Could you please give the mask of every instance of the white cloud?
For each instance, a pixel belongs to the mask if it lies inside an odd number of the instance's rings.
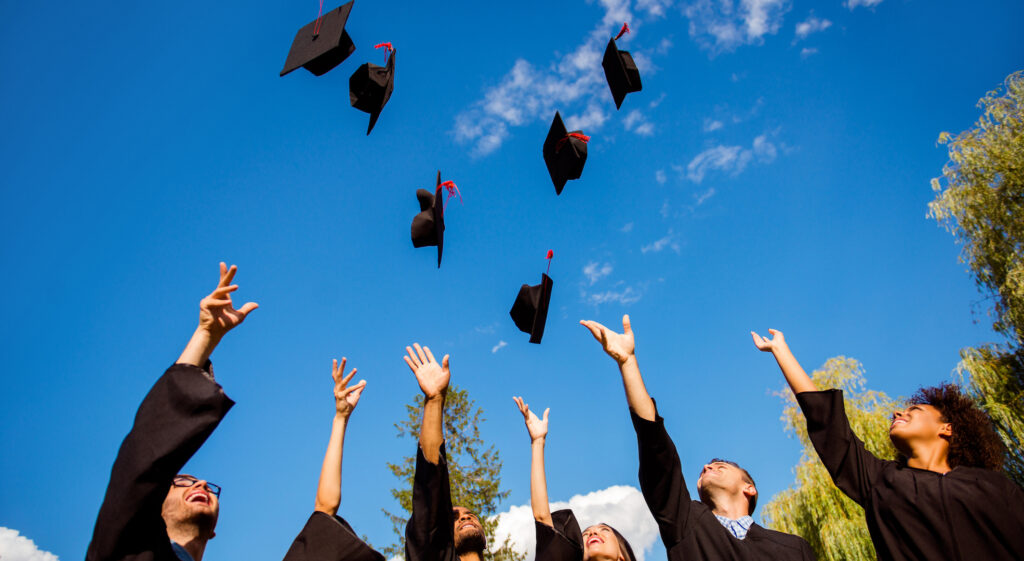
[[[645,11],[650,15],[659,17],[665,15],[665,9],[671,6],[673,0],[637,0],[636,5],[637,9]]]
[[[508,345],[508,343],[503,340],[499,340],[498,344],[492,347],[491,351],[492,353],[493,354],[497,352]]]
[[[762,134],[754,139],[752,146],[754,156],[762,163],[771,163],[777,157],[777,150],[774,144],[767,139],[767,134]]]
[[[39,549],[31,539],[20,535],[18,531],[4,527],[0,527],[0,558],[4,561],[58,561],[58,557],[52,553]]]
[[[628,285],[623,288],[615,289],[597,293],[585,294],[585,300],[587,304],[596,305],[617,302],[624,305],[633,303],[639,301],[642,295],[639,291]]]
[[[651,136],[653,133],[653,124],[649,122],[639,110],[634,109],[627,114],[623,120],[623,125],[626,130],[631,131],[642,136]]]
[[[724,125],[722,121],[714,119],[709,118],[705,118],[703,125],[703,132],[712,132],[721,129]]]
[[[641,253],[646,254],[650,252],[657,253],[668,247],[678,254],[680,251],[680,246],[676,240],[676,237],[671,228],[665,236],[641,248]]]
[[[736,3],[732,0],[697,0],[685,7],[684,14],[690,19],[689,34],[703,47],[715,54],[731,51],[742,45],[761,44],[764,36],[776,33],[781,25],[784,14],[789,10],[790,4],[789,0],[740,0]]]
[[[695,206],[700,206],[709,199],[716,193],[716,190],[712,187],[701,193],[694,194]]]
[[[805,59],[819,52],[817,48],[805,48],[807,47],[801,49],[800,54],[801,58]]]
[[[574,496],[567,502],[554,502],[549,505],[552,511],[568,508],[572,509],[582,529],[601,522],[607,523],[618,530],[630,544],[638,561],[646,561],[646,555],[651,554],[658,537],[657,524],[649,511],[640,491],[632,486],[614,486],[588,494]],[[496,515],[498,519],[495,543],[503,543],[506,537],[510,537],[520,551],[526,554],[527,560],[534,557],[536,548],[534,522],[531,506],[527,505],[513,506],[507,511]]]
[[[859,6],[871,8],[881,3],[884,0],[847,0],[845,4],[849,10],[853,11],[852,10]]]
[[[605,263],[602,265],[596,262],[589,262],[583,269],[583,273],[587,278],[590,285],[593,285],[602,278],[608,276],[613,270],[611,263]]]
[[[816,17],[811,13],[806,20],[797,24],[795,30],[796,40],[801,40],[813,33],[824,31],[832,25],[832,22],[827,19],[820,19]]]
[[[740,146],[731,146],[719,145],[705,150],[693,158],[686,167],[686,177],[695,183],[701,183],[708,172],[713,171],[721,171],[734,176],[739,174],[755,159],[760,163],[771,163],[777,156],[777,148],[768,138],[768,134],[762,134],[754,139],[750,149],[746,149]]]
[[[658,184],[665,184],[667,181],[667,177],[665,171],[662,169],[660,169],[655,171],[655,179]]]
[[[662,92],[657,98],[649,103],[649,107],[653,109],[659,106],[664,100],[667,96],[666,92]]]
[[[661,208],[659,212],[663,219],[667,219],[669,217],[671,210],[671,206],[668,200],[669,199],[665,199]]]
[[[619,230],[624,233],[628,233],[632,231],[634,226],[634,222],[628,222]]]

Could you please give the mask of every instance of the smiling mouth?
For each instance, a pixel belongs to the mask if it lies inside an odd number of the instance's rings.
[[[594,544],[595,543],[603,543],[603,540],[596,536],[595,536],[591,538],[585,544],[589,546]]]
[[[907,422],[906,420],[902,419],[897,419],[892,422],[890,428],[894,428],[899,424],[906,424]]]
[[[209,496],[204,492],[200,491],[193,494],[186,498],[186,503],[198,503],[205,504],[209,505],[211,502]]]

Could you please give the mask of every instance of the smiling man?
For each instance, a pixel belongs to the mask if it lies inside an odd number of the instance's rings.
[[[424,397],[424,409],[415,469],[412,513],[406,527],[406,561],[482,561],[487,539],[477,515],[465,507],[452,505],[449,478],[444,447],[443,424],[444,403],[450,378],[449,356],[445,355],[439,365],[429,349],[414,342],[414,348],[406,347],[408,355],[403,358],[415,375]]]
[[[224,335],[243,321],[258,305],[251,302],[235,310],[230,294],[239,288],[231,283],[237,269],[220,263],[220,283],[215,290],[200,302],[199,324],[179,359],[159,379],[144,399],[136,415],[134,425],[120,447],[87,553],[86,561],[202,561],[207,542],[214,537],[219,510],[220,487],[199,478],[178,472],[210,435],[233,404],[213,377],[209,357]]]
[[[638,441],[640,486],[646,502],[658,525],[669,561],[726,560],[772,560],[813,561],[814,555],[808,543],[802,537],[766,529],[756,524],[751,516],[756,505],[757,491],[753,480],[743,468],[731,461],[715,459],[704,466],[697,483],[701,501],[691,500],[681,468],[680,458],[654,402],[648,393],[640,373],[635,352],[635,342],[628,314],[622,318],[624,333],[617,333],[594,321],[580,321],[618,364]]]

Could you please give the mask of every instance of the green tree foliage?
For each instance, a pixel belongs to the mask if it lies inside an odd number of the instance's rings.
[[[778,394],[786,402],[782,418],[787,431],[797,436],[804,448],[801,460],[794,469],[796,484],[773,497],[763,508],[762,515],[767,525],[777,530],[802,536],[809,542],[819,561],[874,561],[876,557],[866,524],[863,509],[847,497],[834,485],[830,476],[820,461],[807,434],[806,422],[792,392],[787,388]],[[888,437],[888,428],[896,403],[883,393],[866,390],[863,367],[856,359],[836,356],[828,360],[822,367],[811,374],[812,379],[819,388],[837,388],[843,390],[847,415],[855,434],[863,440],[867,449],[879,458],[894,459],[897,453]]]
[[[978,102],[983,114],[973,127],[954,137],[944,131],[938,141],[949,146],[949,162],[943,167],[943,176],[931,181],[937,198],[929,204],[930,215],[955,235],[962,248],[960,260],[966,263],[980,290],[992,300],[993,328],[1008,339],[1005,344],[962,349],[959,370],[963,384],[992,418],[1008,450],[1005,472],[1020,485],[1024,486],[1024,344],[1024,73],[1019,71],[1007,77],[1002,88],[989,93]]]
[[[494,515],[501,500],[508,497],[509,491],[502,491],[500,485],[501,459],[493,445],[487,446],[480,435],[480,426],[484,420],[482,408],[477,407],[466,391],[453,384],[449,387],[445,403],[444,418],[445,444],[453,505],[466,507],[478,515],[484,528],[491,557],[496,561],[523,561],[525,556],[514,549],[514,545],[508,538],[499,546],[495,542],[496,519]],[[422,421],[423,396],[419,394],[406,407],[408,417],[395,425],[399,438],[409,437],[411,455],[405,457],[397,464],[388,463],[388,468],[399,480],[399,485],[390,491],[399,504],[404,512],[396,514],[383,509],[390,520],[399,541],[381,550],[387,556],[404,556],[405,527],[412,508],[412,491],[415,468],[415,453]]]

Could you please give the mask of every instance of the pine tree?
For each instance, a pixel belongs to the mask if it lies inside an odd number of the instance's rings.
[[[485,421],[482,409],[477,407],[466,391],[452,384],[448,390],[445,402],[444,419],[445,446],[453,505],[466,507],[478,515],[483,526],[492,559],[496,561],[524,561],[525,555],[518,552],[508,537],[502,544],[495,544],[496,514],[499,503],[508,497],[509,491],[500,489],[501,458],[493,445],[487,447],[480,435],[480,426]],[[412,508],[412,492],[416,455],[405,456],[398,464],[388,463],[388,468],[399,480],[399,485],[391,490],[392,496],[399,502],[403,512],[399,515],[382,509],[391,522],[399,541],[381,550],[387,557],[404,556],[405,527]],[[414,451],[422,423],[423,395],[418,393],[410,404],[406,405],[407,419],[395,424],[399,438],[411,437],[410,449]]]

